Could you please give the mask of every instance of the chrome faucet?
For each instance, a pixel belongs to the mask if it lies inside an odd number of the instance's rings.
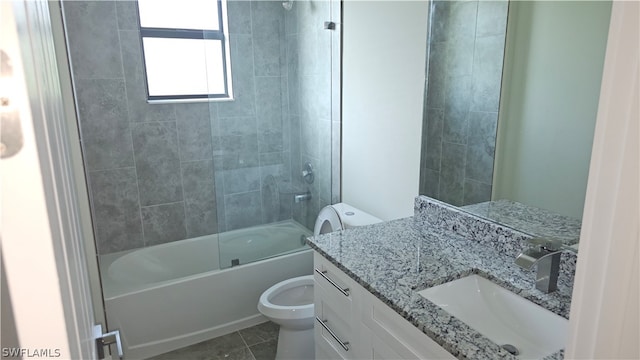
[[[533,246],[526,249],[518,255],[514,263],[525,269],[531,269],[534,265],[538,264],[536,279],[536,289],[546,293],[554,292],[557,288],[557,281],[559,274],[559,269],[561,254],[564,251],[577,253],[577,250],[560,242],[562,241],[540,238],[532,238],[527,241]]]
[[[301,203],[299,202],[310,200],[312,197],[312,195],[310,191],[305,192],[307,193],[298,194],[294,194],[294,202],[297,203]]]

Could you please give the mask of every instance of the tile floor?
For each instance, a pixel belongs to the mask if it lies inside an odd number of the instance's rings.
[[[150,358],[149,360],[216,360],[220,359],[231,360],[275,360],[279,326],[271,322],[267,322],[255,326],[237,331],[233,333],[199,343]]]

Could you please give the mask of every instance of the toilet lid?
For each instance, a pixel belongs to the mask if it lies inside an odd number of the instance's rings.
[[[333,206],[329,205],[323,208],[320,212],[317,218],[314,228],[314,236],[343,229],[343,225],[339,215]]]

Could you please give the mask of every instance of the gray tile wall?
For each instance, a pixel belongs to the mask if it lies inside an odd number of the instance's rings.
[[[63,5],[69,40],[68,44],[77,99],[86,172],[89,182],[94,224],[99,254],[110,253],[291,218],[312,227],[319,208],[331,200],[330,182],[331,168],[330,68],[322,55],[331,53],[321,30],[328,13],[327,2],[297,2],[292,12],[285,12],[280,1],[228,1],[232,67],[235,100],[230,102],[175,104],[147,104],[145,95],[141,53],[135,5],[133,1],[65,1]],[[303,185],[300,175],[303,161],[311,161],[316,169],[316,181],[312,186]],[[293,205],[293,194],[308,190],[315,196],[311,202]]]
[[[432,4],[432,18],[427,68],[422,144],[420,193],[458,206],[490,200],[504,50],[508,1],[447,1],[435,0]]]

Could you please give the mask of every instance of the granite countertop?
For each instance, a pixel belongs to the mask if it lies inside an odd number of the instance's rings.
[[[515,257],[483,242],[471,240],[466,236],[443,226],[427,227],[415,217],[408,218],[340,231],[309,238],[309,245],[444,348],[459,359],[517,359],[506,351],[439,307],[419,295],[418,291],[473,274],[478,274],[534,302],[563,317],[568,318],[571,298],[573,278],[562,271],[558,281],[558,290],[550,294],[545,294],[535,289],[535,271],[523,270],[514,264]],[[562,351],[547,357],[562,359]]]
[[[565,245],[572,245],[577,244],[580,236],[581,220],[560,214],[547,210],[509,200],[501,199],[503,200],[491,201],[460,207],[464,210],[476,215],[487,219],[535,236],[562,241]]]

